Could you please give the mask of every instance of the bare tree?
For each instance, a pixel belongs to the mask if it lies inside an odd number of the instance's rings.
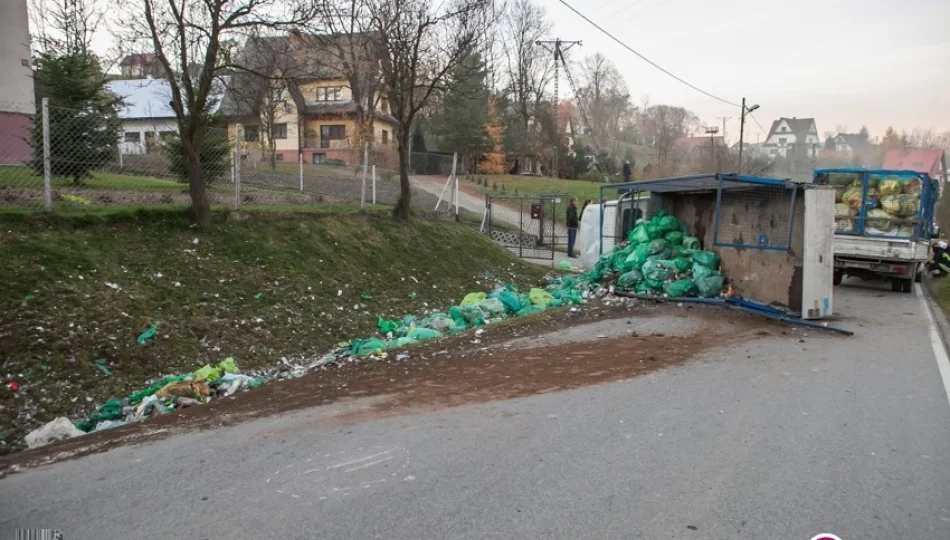
[[[602,54],[598,53],[585,58],[581,65],[581,74],[582,86],[579,90],[579,98],[586,109],[592,136],[615,138],[619,134],[621,122],[627,117],[631,110],[628,91],[622,76],[614,64]]]
[[[30,0],[30,17],[34,29],[32,41],[43,52],[47,53],[69,51],[91,53],[92,38],[105,19],[105,9],[102,0]]]
[[[661,167],[670,166],[669,160],[677,140],[690,134],[695,130],[699,123],[698,117],[691,111],[682,107],[663,105],[646,106],[640,113],[639,122],[647,143],[655,149],[658,163]]]
[[[502,39],[504,50],[504,64],[507,92],[518,121],[518,134],[525,143],[536,142],[523,139],[528,136],[531,118],[540,114],[546,89],[553,78],[553,59],[550,52],[535,43],[548,37],[552,30],[552,23],[548,20],[544,7],[533,3],[532,0],[515,0],[509,7],[502,21]]]
[[[127,15],[124,25],[128,39],[153,50],[164,70],[171,89],[170,105],[176,116],[194,217],[200,223],[210,222],[211,215],[201,165],[201,149],[210,121],[208,113],[213,88],[219,75],[240,68],[231,64],[226,52],[232,40],[239,41],[250,37],[299,29],[313,21],[319,11],[311,0],[297,0],[291,3],[280,0],[127,0]]]
[[[441,89],[449,71],[464,60],[469,51],[474,50],[493,20],[493,0],[459,0],[436,8],[426,0],[374,0],[368,7],[370,28],[385,56],[381,64],[387,94],[394,116],[400,127],[397,133],[400,181],[400,196],[393,213],[398,219],[408,219],[410,215],[411,192],[408,165],[413,121],[435,91]]]

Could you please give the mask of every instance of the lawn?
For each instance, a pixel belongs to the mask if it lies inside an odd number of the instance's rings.
[[[520,194],[561,194],[575,197],[581,201],[588,199],[597,200],[599,196],[599,189],[603,184],[596,182],[577,180],[570,180],[547,177],[508,175],[498,175],[486,176],[482,175],[488,182],[488,186],[482,186],[472,183],[467,183],[467,186],[472,187],[484,194],[502,194],[503,185],[505,194],[515,194],[515,189]],[[494,189],[493,185],[497,185],[497,190]]]
[[[93,172],[91,178],[86,179],[81,188],[97,190],[128,191],[179,191],[186,189],[184,185],[176,181],[149,177],[117,174],[100,172]],[[33,174],[32,170],[24,166],[2,166],[0,170],[0,188],[20,188],[43,189],[43,177]],[[76,187],[72,179],[63,177],[53,177],[53,188],[65,188]]]

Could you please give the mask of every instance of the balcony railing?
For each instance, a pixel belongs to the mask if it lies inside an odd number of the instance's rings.
[[[341,139],[326,139],[318,137],[305,137],[304,142],[304,147],[310,149],[347,149],[352,148],[354,141],[349,137]],[[392,137],[388,137],[385,141],[382,138],[378,137],[368,141],[372,147],[383,148],[387,148],[395,145],[395,141]]]

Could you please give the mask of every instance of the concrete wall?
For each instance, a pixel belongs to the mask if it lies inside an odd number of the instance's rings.
[[[27,114],[32,115],[35,111],[32,72],[29,61],[30,57],[29,43],[30,43],[27,0],[1,0],[0,5],[0,75],[0,111]]]
[[[802,281],[804,203],[800,190],[793,214],[794,218],[791,246],[788,251],[767,250],[752,248],[714,247],[716,200],[716,192],[688,194],[655,195],[654,208],[661,207],[681,220],[689,227],[691,233],[700,239],[704,249],[715,251],[722,259],[722,272],[736,291],[746,299],[787,308],[795,312],[801,311]],[[751,197],[735,200],[729,197],[724,198],[721,215],[721,228],[724,232],[740,230],[761,232],[765,232],[773,243],[785,243],[792,190],[787,190],[784,196],[762,198],[762,202],[753,202]],[[724,234],[723,241],[731,240],[735,243],[754,243],[756,238],[743,239],[744,234],[729,238]]]

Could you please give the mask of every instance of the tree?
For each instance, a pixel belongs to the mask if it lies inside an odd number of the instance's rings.
[[[630,111],[629,94],[624,80],[616,66],[602,54],[597,53],[585,58],[581,65],[581,76],[582,86],[579,90],[580,105],[586,109],[592,136],[615,138],[619,134],[621,122],[625,119]]]
[[[536,138],[532,138],[529,126],[532,118],[541,112],[545,90],[553,77],[553,62],[549,52],[535,43],[540,40],[547,38],[552,30],[552,23],[547,19],[544,7],[533,3],[532,0],[515,0],[509,7],[502,20],[501,38],[504,48],[504,66],[507,101],[514,114],[513,122],[509,122],[509,141],[516,143],[508,146],[510,150],[525,152],[537,144]]]
[[[504,174],[507,168],[505,156],[502,146],[504,138],[504,129],[501,123],[496,99],[491,95],[488,99],[488,109],[486,117],[487,124],[485,129],[490,147],[490,152],[485,153],[478,167],[479,172],[485,174]]]
[[[880,144],[881,149],[885,152],[889,150],[902,148],[903,146],[900,135],[895,131],[893,127],[889,126],[886,130]]]
[[[229,169],[229,153],[231,149],[231,144],[227,136],[226,126],[217,118],[212,120],[212,127],[203,139],[200,151],[201,174],[206,184],[210,184],[222,178]],[[182,148],[181,138],[176,136],[165,141],[164,147],[169,163],[169,170],[183,182],[188,183],[189,176]]]
[[[829,135],[825,140],[824,146],[824,150],[833,152],[836,151],[836,145],[835,141],[833,137]]]
[[[500,130],[492,136],[488,133],[490,97],[486,79],[485,63],[480,54],[474,52],[469,54],[449,72],[447,79],[437,126],[437,131],[440,136],[440,149],[459,153],[462,157],[462,163],[469,164],[482,152],[493,149],[503,141]],[[497,124],[497,109],[495,109],[491,124]]]
[[[200,223],[210,223],[211,215],[206,190],[206,179],[202,176],[201,153],[211,120],[208,113],[212,92],[219,75],[242,69],[240,65],[233,65],[225,52],[230,42],[259,36],[263,33],[275,33],[296,30],[313,21],[318,11],[313,0],[297,0],[291,3],[280,0],[127,0],[130,9],[124,22],[129,41],[152,50],[163,68],[171,90],[170,104],[176,116],[184,164],[187,175],[194,219]]]
[[[677,140],[692,133],[698,124],[698,117],[691,111],[685,108],[666,105],[655,105],[646,107],[640,112],[640,122],[646,142],[654,148],[657,154],[657,163],[661,169],[670,165],[669,158]]]
[[[410,215],[411,193],[408,168],[412,125],[417,115],[437,89],[443,88],[449,71],[462,62],[472,51],[477,50],[485,33],[492,23],[493,0],[460,0],[437,8],[425,0],[373,0],[367,6],[369,14],[369,28],[377,40],[384,56],[381,69],[393,115],[400,127],[396,136],[399,158],[400,196],[392,214],[399,219],[408,219]]]
[[[862,126],[858,134],[861,139],[865,142],[870,142],[870,134],[868,129],[867,126]]]

